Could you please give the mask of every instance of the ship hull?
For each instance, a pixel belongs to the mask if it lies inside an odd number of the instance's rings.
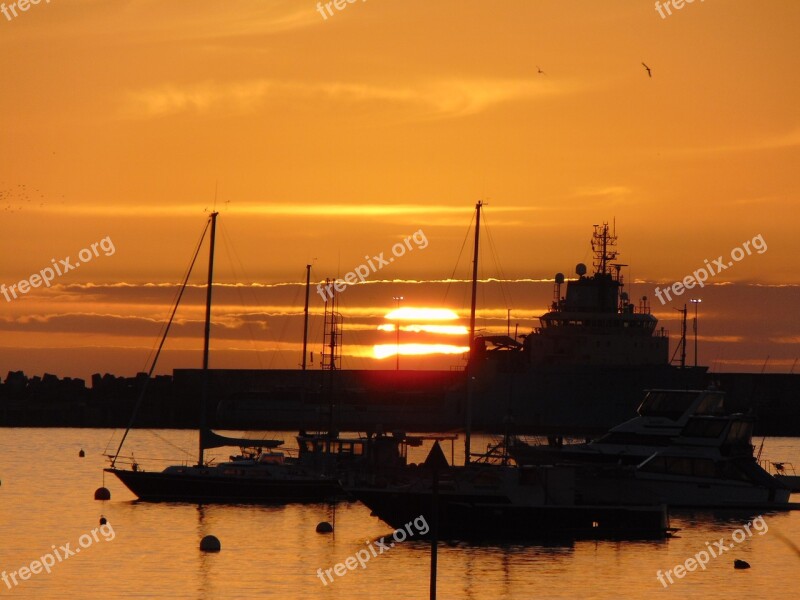
[[[198,470],[194,467],[187,467],[182,473],[133,471],[109,468],[105,470],[116,475],[124,485],[142,501],[155,502],[228,503],[257,503],[261,504],[307,502],[322,502],[343,496],[343,491],[337,481],[329,479],[312,479],[302,480],[216,475],[209,475],[209,469]]]

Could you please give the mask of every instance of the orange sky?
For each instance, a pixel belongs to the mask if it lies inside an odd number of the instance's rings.
[[[220,245],[220,279],[226,283],[259,284],[254,298],[221,295],[218,365],[241,364],[241,355],[261,346],[266,356],[298,344],[296,317],[286,326],[279,317],[298,312],[297,288],[270,284],[301,281],[305,264],[314,261],[315,278],[341,275],[415,231],[424,230],[430,246],[410,252],[382,271],[380,280],[468,277],[467,259],[457,260],[476,199],[488,199],[487,218],[501,274],[488,253],[484,276],[542,280],[589,260],[591,225],[616,218],[622,254],[638,296],[680,278],[761,233],[769,251],[747,257],[713,281],[737,283],[704,291],[708,357],[723,369],[758,370],[768,354],[775,370],[789,371],[797,352],[797,216],[800,130],[798,87],[800,4],[788,0],[757,3],[740,0],[694,2],[662,20],[651,2],[383,0],[357,1],[324,21],[312,0],[128,1],[54,0],[0,21],[0,126],[0,281],[8,286],[108,236],[116,249],[59,278],[52,289],[37,288],[9,302],[0,296],[0,375],[11,369],[85,376],[96,370],[129,374],[143,368],[174,289],[149,286],[179,281],[215,196],[227,242]],[[464,317],[463,289],[445,298],[440,284],[378,284],[348,291],[342,302],[354,329],[372,333],[399,293],[410,306],[445,302]],[[532,289],[518,283],[511,302],[498,292],[483,307],[502,329],[507,306],[520,312],[528,329],[548,304],[550,283]],[[187,326],[161,370],[198,364],[199,330]],[[249,359],[244,366],[295,366],[289,356]],[[669,305],[656,311],[671,332],[678,329]],[[362,346],[393,341],[386,331],[382,340],[364,335]],[[191,321],[200,314],[195,307],[182,316]]]

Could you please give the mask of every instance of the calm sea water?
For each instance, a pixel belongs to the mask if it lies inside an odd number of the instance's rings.
[[[94,490],[103,484],[104,449],[121,434],[110,430],[32,429],[0,429],[0,570],[11,573],[64,546],[81,551],[24,581],[0,583],[0,595],[24,598],[149,598],[230,599],[263,598],[289,599],[375,597],[428,598],[429,548],[424,542],[406,541],[325,586],[316,576],[317,568],[328,569],[366,547],[365,542],[392,532],[358,503],[340,504],[335,513],[336,533],[327,537],[314,533],[317,522],[334,518],[327,505],[253,506],[206,506],[140,503],[114,478],[104,479],[113,496],[107,503],[93,500]],[[750,536],[718,559],[711,559],[705,571],[692,571],[664,590],[655,572],[673,568],[722,537],[729,545],[735,530],[755,515],[694,512],[673,514],[671,523],[681,529],[677,537],[659,542],[578,542],[570,546],[516,545],[442,545],[439,554],[439,599],[464,598],[479,600],[546,598],[559,599],[640,599],[655,594],[677,598],[793,597],[800,558],[789,543],[800,544],[800,512],[764,514],[768,531]],[[133,432],[130,447],[145,469],[160,468],[150,457],[177,456],[176,448],[195,449],[195,434],[184,431],[160,431],[156,434]],[[800,439],[767,438],[762,457],[800,463]],[[197,547],[206,533],[221,539],[222,552],[205,555]],[[733,570],[733,558],[746,559],[753,567],[748,570]],[[92,534],[104,514],[111,527]],[[77,457],[81,447],[86,451],[86,458]]]

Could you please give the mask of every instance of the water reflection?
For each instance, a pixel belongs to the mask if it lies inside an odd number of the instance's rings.
[[[64,544],[95,526],[102,512],[117,533],[113,543],[100,544],[62,564],[49,575],[39,574],[13,590],[19,598],[99,598],[162,597],[196,599],[305,598],[334,599],[381,595],[400,598],[426,598],[428,594],[430,545],[412,538],[326,586],[316,576],[317,569],[331,567],[391,530],[359,503],[341,503],[335,508],[335,534],[317,535],[315,526],[322,520],[334,521],[331,505],[293,505],[285,507],[138,503],[117,481],[107,481],[113,500],[101,503],[92,500],[104,466],[101,455],[109,430],[67,430],[5,429],[3,433],[5,450],[0,461],[0,535],[0,570],[13,571],[42,555],[53,544]],[[483,600],[550,598],[642,599],[664,590],[655,573],[679,565],[714,541],[730,535],[759,514],[740,511],[676,511],[671,523],[680,530],[673,539],[635,542],[583,541],[566,543],[496,544],[440,543],[438,597]],[[748,538],[723,556],[672,584],[669,591],[677,598],[792,597],[799,557],[800,513],[764,513],[769,532]],[[198,550],[200,539],[209,533],[221,539],[221,553],[205,554]],[[46,470],[32,464],[30,448],[55,448],[63,451],[49,452]],[[800,440],[780,440],[781,459],[800,456]],[[746,559],[753,568],[741,572],[732,569],[734,558]],[[174,443],[182,441],[185,432],[161,432]],[[87,451],[86,459],[77,458],[78,441]]]

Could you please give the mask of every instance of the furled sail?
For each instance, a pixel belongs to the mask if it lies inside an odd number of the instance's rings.
[[[227,446],[250,447],[275,448],[284,444],[283,440],[264,440],[248,438],[242,438],[223,436],[216,433],[207,428],[201,431],[201,443],[204,449],[217,448]]]

